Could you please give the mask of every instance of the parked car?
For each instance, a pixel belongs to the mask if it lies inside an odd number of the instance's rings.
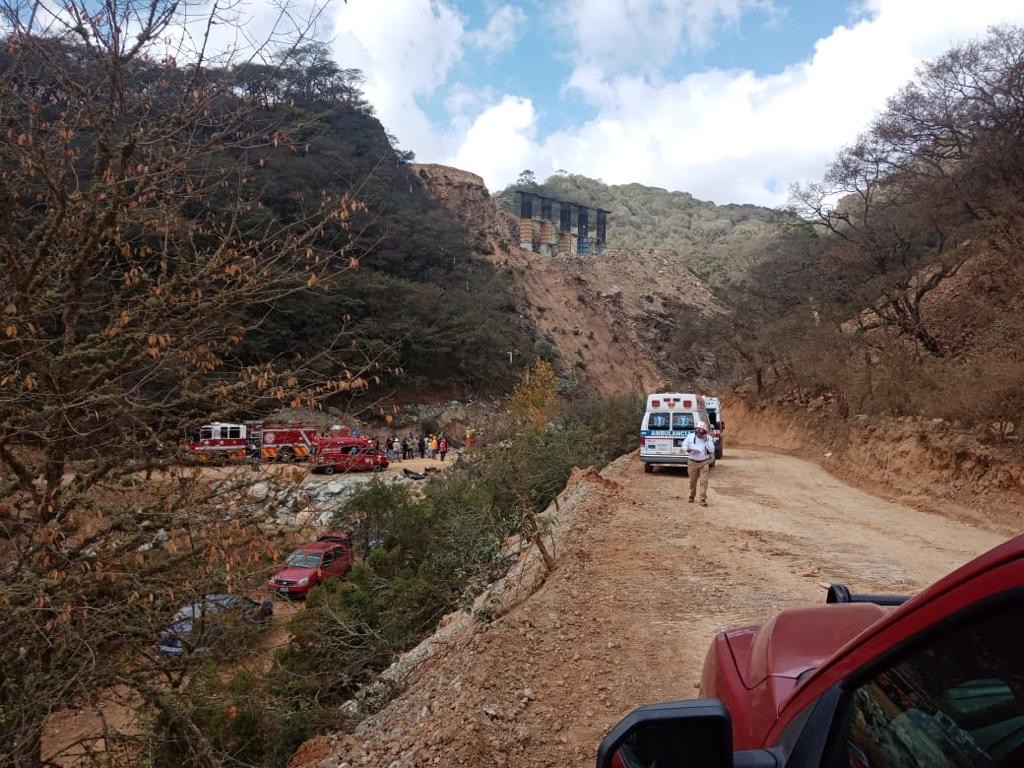
[[[367,438],[344,436],[330,436],[319,439],[313,459],[313,472],[331,474],[338,472],[363,471],[382,471],[389,466],[389,460],[386,453],[377,449]]]
[[[701,685],[702,699],[659,704],[638,709],[613,728],[600,747],[596,764],[601,768],[631,768],[684,765],[708,768],[889,768],[1013,768],[1024,765],[1024,557],[1024,536],[1017,537],[967,564],[914,597],[851,594],[844,585],[831,586],[825,604],[783,611],[765,624],[726,631],[716,636],[706,658]]]
[[[329,578],[343,578],[352,567],[352,550],[350,537],[347,532],[335,531],[320,536],[317,541],[299,547],[286,558],[285,563],[265,585],[274,594],[284,597],[306,597],[310,589]]]
[[[262,627],[268,624],[273,614],[273,604],[269,601],[257,601],[241,595],[219,594],[204,595],[198,602],[183,606],[175,613],[170,625],[160,633],[157,646],[160,653],[171,656],[179,656],[192,653],[207,653],[214,649],[235,628],[242,626]]]

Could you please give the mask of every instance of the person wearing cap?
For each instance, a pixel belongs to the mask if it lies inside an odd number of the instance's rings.
[[[699,503],[703,506],[707,506],[707,495],[710,465],[715,453],[714,439],[708,433],[708,426],[706,422],[700,420],[695,427],[695,431],[688,435],[683,442],[683,448],[687,455],[688,461],[687,467],[689,479],[689,502],[693,503],[699,490]]]

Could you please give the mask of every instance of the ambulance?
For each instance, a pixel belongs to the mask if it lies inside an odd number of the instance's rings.
[[[703,396],[705,407],[709,417],[708,421],[710,432],[715,442],[716,450],[716,459],[723,458],[725,424],[722,415],[721,403],[719,397]]]
[[[696,394],[678,393],[658,393],[648,395],[645,412],[641,423],[639,456],[644,465],[645,472],[653,472],[655,466],[662,465],[687,467],[688,458],[682,447],[684,439],[693,432],[697,423],[703,421],[710,426],[711,422],[702,397]],[[716,466],[713,459],[711,466]]]

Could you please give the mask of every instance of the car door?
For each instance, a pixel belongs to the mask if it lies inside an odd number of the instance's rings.
[[[337,550],[337,576],[344,576],[351,568],[353,558],[351,548],[348,543],[342,543]]]
[[[1024,765],[1024,670],[1021,602],[1010,601],[941,632],[919,648],[880,667],[851,689],[840,722],[843,734],[839,741],[834,765],[852,768],[921,768],[944,767],[1013,768]]]
[[[368,447],[363,449],[359,458],[361,463],[360,464],[360,469],[372,470],[377,462],[377,449],[370,447]]]
[[[1024,561],[1013,559],[957,582],[955,573],[910,603],[841,653],[787,705],[765,744],[781,751],[785,768],[1015,768],[1024,762]]]
[[[349,446],[345,448],[344,459],[344,471],[350,471],[359,468],[360,455],[360,450],[358,446]]]
[[[319,570],[321,580],[329,578],[336,575],[337,561],[337,549],[329,549],[322,554]]]
[[[330,576],[339,578],[345,575],[349,569],[351,564],[351,554],[347,545],[340,545],[327,552],[330,556],[330,565],[324,567],[325,574]]]

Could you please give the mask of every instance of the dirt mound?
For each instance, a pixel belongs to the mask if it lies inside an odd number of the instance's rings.
[[[529,317],[540,334],[537,344],[539,354],[547,347],[557,350],[566,374],[589,383],[602,395],[613,395],[688,384],[697,389],[707,384],[698,368],[711,369],[710,365],[683,370],[671,362],[673,349],[687,333],[684,323],[688,315],[704,316],[724,312],[705,283],[687,268],[675,254],[655,250],[610,250],[586,257],[544,256],[514,246],[516,221],[512,215],[497,205],[491,198],[481,179],[473,174],[443,166],[427,165],[413,167],[436,199],[456,213],[483,240],[495,263],[513,275],[521,293],[522,313]]]
[[[392,766],[397,759],[400,765],[430,765],[438,754],[461,755],[457,763],[478,766],[496,758],[496,765],[505,764],[495,753],[514,754],[525,738],[523,730],[514,728],[516,714],[536,703],[537,693],[528,687],[517,688],[492,678],[490,668],[474,665],[472,657],[487,651],[493,626],[540,589],[551,575],[540,553],[530,542],[517,538],[506,543],[506,552],[517,557],[506,575],[477,598],[470,609],[444,616],[435,633],[398,659],[378,680],[342,709],[347,716],[356,718],[372,710],[374,703],[397,687],[406,691],[381,711],[365,718],[352,734],[317,737],[303,745],[289,763],[290,768],[307,768],[343,765]],[[550,535],[548,547],[558,564],[556,574],[564,563],[585,557],[585,536],[590,524],[622,487],[608,477],[630,461],[625,456],[600,474],[594,468],[574,469],[565,489],[546,512]],[[428,727],[430,722],[444,718],[445,728]],[[526,659],[506,659],[510,670]],[[554,629],[563,630],[563,623],[552,615]],[[559,631],[559,643],[571,639]]]

